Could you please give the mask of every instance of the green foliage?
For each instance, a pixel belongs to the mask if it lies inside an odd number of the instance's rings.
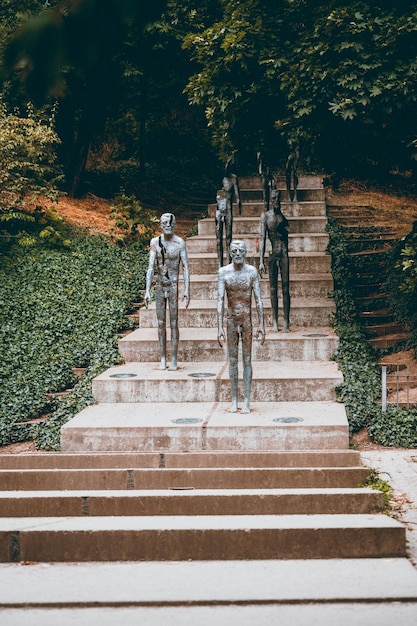
[[[384,504],[386,509],[391,509],[391,499],[393,495],[393,490],[391,486],[387,481],[382,478],[380,473],[373,468],[369,468],[370,471],[365,482],[363,486],[366,487],[370,487],[373,489],[380,491],[384,494]]]
[[[93,401],[91,395],[91,378],[118,361],[116,333],[129,325],[125,316],[132,300],[136,298],[143,287],[148,255],[138,245],[118,247],[99,237],[88,237],[72,232],[70,249],[47,249],[39,242],[29,249],[15,246],[0,268],[0,373],[2,392],[0,399],[0,444],[6,444],[35,436],[39,447],[59,448],[59,427],[82,408]],[[73,390],[64,398],[50,398],[46,393],[57,392],[68,388]],[[72,372],[71,367],[87,367],[87,372],[79,381]],[[51,414],[46,422],[39,424],[29,422],[45,414]]]
[[[43,224],[46,228],[38,230],[40,238],[57,241],[60,237],[59,233],[52,224],[60,220],[53,211],[44,212],[39,208],[33,212],[33,205],[41,198],[55,199],[57,195],[57,186],[62,180],[61,171],[57,164],[56,150],[59,140],[53,128],[54,122],[53,115],[46,121],[35,115],[33,107],[28,107],[26,117],[8,113],[4,102],[0,101],[0,245],[15,236],[24,246],[33,241],[35,229]],[[27,226],[32,232],[27,232]]]
[[[417,448],[417,409],[402,409],[392,405],[388,405],[386,412],[380,412],[374,419],[368,430],[369,435],[373,441],[382,445],[393,447]]]
[[[138,199],[134,196],[127,196],[124,192],[115,197],[114,203],[111,208],[111,216],[115,221],[116,226],[125,232],[119,236],[119,240],[124,242],[131,241],[136,241],[146,245],[154,234],[156,226],[159,222],[158,218],[153,211],[144,208]]]
[[[336,310],[334,326],[340,340],[335,356],[344,378],[343,382],[337,389],[339,400],[345,403],[351,434],[371,423],[374,417],[380,410],[377,400],[380,388],[380,375],[371,348],[367,342],[358,314],[350,284],[352,273],[352,268],[343,231],[339,225],[333,220],[329,219],[328,230],[330,239],[329,251],[332,256],[332,269],[335,287],[334,295]]]

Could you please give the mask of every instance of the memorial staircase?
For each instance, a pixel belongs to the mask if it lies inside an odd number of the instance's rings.
[[[272,621],[287,624],[414,624],[417,613],[417,573],[406,558],[405,527],[384,512],[383,493],[364,486],[370,469],[361,466],[359,453],[349,449],[348,426],[344,406],[336,401],[336,387],[343,379],[332,357],[339,343],[331,325],[333,310],[331,264],[327,246],[325,199],[320,177],[300,177],[298,202],[289,202],[282,179],[282,211],[289,221],[291,324],[290,333],[273,332],[267,278],[261,280],[267,336],[263,346],[254,340],[251,414],[229,413],[230,389],[226,351],[217,345],[217,264],[214,219],[215,205],[209,205],[209,217],[198,222],[198,235],[187,240],[191,277],[191,301],[188,310],[180,305],[180,338],[178,371],[160,371],[155,308],[140,309],[138,328],[118,342],[125,363],[104,372],[92,382],[96,404],[84,409],[61,429],[62,453],[0,456],[0,618],[4,624],[94,624],[114,624],[123,619],[146,624],[268,624]],[[248,247],[247,262],[258,265],[259,217],[263,207],[260,179],[241,179],[243,215],[234,217],[233,237],[245,239]]]

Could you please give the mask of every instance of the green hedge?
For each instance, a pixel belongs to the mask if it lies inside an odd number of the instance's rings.
[[[67,249],[49,249],[40,243],[29,249],[16,246],[8,255],[3,257],[0,273],[0,375],[2,392],[0,396],[0,444],[4,445],[34,437],[39,448],[59,449],[59,432],[61,425],[85,406],[93,402],[91,394],[91,378],[119,360],[116,333],[132,324],[126,315],[133,300],[137,298],[143,288],[147,262],[147,254],[140,245],[116,246],[103,237],[86,235],[80,231],[71,232],[71,246]],[[48,399],[46,393],[59,391],[72,388],[72,393],[62,399]],[[87,372],[79,380],[72,372],[71,367],[87,367]],[[50,414],[48,421],[37,424],[28,422],[46,414]]]

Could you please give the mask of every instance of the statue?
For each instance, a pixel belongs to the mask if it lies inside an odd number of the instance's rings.
[[[224,296],[226,291],[228,304],[227,309],[227,337],[230,381],[232,394],[231,412],[236,414],[238,407],[238,357],[239,339],[241,336],[242,346],[244,394],[244,400],[241,413],[249,413],[252,376],[251,354],[252,348],[252,318],[251,314],[252,292],[255,298],[259,324],[256,336],[263,345],[265,338],[265,333],[262,301],[261,297],[259,276],[257,271],[253,266],[246,264],[245,260],[247,249],[246,243],[235,239],[230,246],[230,254],[233,262],[220,268],[218,272],[218,302],[217,306],[218,328],[218,341],[221,348],[225,337],[223,326]]]
[[[257,153],[258,172],[262,179],[263,193],[264,211],[269,210],[271,193],[272,189],[275,189],[275,181],[273,176],[269,167],[264,164],[261,152]]]
[[[215,222],[217,245],[217,251],[219,267],[222,267],[224,262],[223,235],[224,227],[225,229],[227,254],[230,262],[230,255],[229,250],[232,239],[233,213],[233,201],[235,198],[240,216],[242,212],[242,204],[240,198],[239,182],[236,174],[230,173],[230,166],[231,158],[226,163],[224,176],[222,182],[222,189],[217,192],[217,206],[215,218]]]
[[[288,221],[281,212],[280,197],[280,192],[277,190],[272,190],[271,197],[273,208],[263,213],[260,219],[260,255],[259,272],[262,277],[265,271],[264,260],[267,234],[271,244],[271,252],[269,258],[269,272],[270,294],[273,318],[273,331],[278,332],[278,271],[280,271],[283,297],[283,307],[284,319],[283,332],[289,332],[290,299],[289,288],[289,267],[288,244]]]
[[[297,144],[292,151],[291,150],[288,156],[285,169],[286,173],[286,186],[289,200],[297,202],[297,196],[298,178],[297,171],[299,160],[299,148]],[[291,190],[291,179],[293,180],[293,184],[294,190]]]
[[[166,370],[166,309],[168,303],[170,318],[172,356],[169,371],[177,371],[177,359],[179,339],[178,316],[178,291],[179,267],[181,262],[183,267],[184,287],[183,299],[188,307],[190,299],[189,293],[190,283],[187,249],[184,240],[174,234],[176,219],[172,213],[166,213],[161,216],[160,221],[162,231],[161,235],[153,238],[150,243],[149,265],[146,276],[145,305],[147,309],[150,301],[150,290],[156,264],[156,273],[155,300],[158,325],[158,336],[161,356],[159,369]]]

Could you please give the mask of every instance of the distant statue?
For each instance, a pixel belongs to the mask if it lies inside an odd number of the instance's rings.
[[[290,152],[287,159],[285,171],[286,173],[286,188],[288,193],[288,197],[291,202],[293,201],[298,202],[297,196],[298,180],[297,170],[299,162],[299,148],[297,144]]]
[[[177,370],[177,361],[179,338],[178,315],[178,292],[179,270],[180,262],[183,266],[184,288],[183,299],[188,307],[190,299],[189,293],[190,281],[187,251],[185,241],[174,234],[176,219],[172,213],[164,213],[160,219],[162,234],[152,239],[150,243],[149,265],[146,276],[145,305],[147,309],[151,298],[150,291],[153,277],[156,269],[155,301],[158,326],[158,336],[161,356],[159,369],[166,370],[166,309],[168,304],[170,317],[171,337],[171,362],[168,370],[173,371]]]
[[[276,187],[274,178],[269,167],[265,165],[261,152],[257,153],[258,172],[262,179],[264,209],[264,211],[269,210],[271,195],[271,191]]]
[[[245,259],[247,251],[246,243],[239,240],[233,240],[230,246],[230,251],[232,263],[219,269],[218,274],[218,302],[217,306],[218,328],[218,341],[221,348],[226,337],[223,328],[224,302],[225,292],[227,296],[227,338],[230,382],[232,395],[231,413],[236,413],[238,409],[238,358],[239,338],[241,338],[242,346],[243,368],[244,398],[241,413],[249,413],[252,377],[251,353],[252,349],[252,318],[251,313],[252,293],[254,293],[259,325],[256,335],[263,345],[265,338],[265,332],[263,310],[258,272],[253,266],[246,264]]]
[[[268,262],[269,266],[269,272],[270,294],[273,319],[273,331],[278,332],[278,274],[280,271],[283,299],[283,309],[284,319],[283,332],[289,332],[290,318],[289,268],[288,243],[288,221],[281,211],[280,194],[278,190],[271,191],[271,197],[273,208],[263,213],[260,219],[260,255],[259,272],[262,277],[265,271],[264,260],[266,245],[266,239],[267,235],[271,244],[271,251]]]
[[[242,212],[242,204],[240,198],[240,194],[238,177],[230,171],[231,158],[226,163],[224,175],[222,182],[222,189],[218,191],[216,196],[217,206],[215,218],[215,222],[217,246],[217,251],[219,267],[223,267],[224,261],[223,234],[225,229],[226,247],[227,254],[230,263],[230,255],[229,250],[232,239],[233,219],[233,201],[236,200],[240,216]]]

